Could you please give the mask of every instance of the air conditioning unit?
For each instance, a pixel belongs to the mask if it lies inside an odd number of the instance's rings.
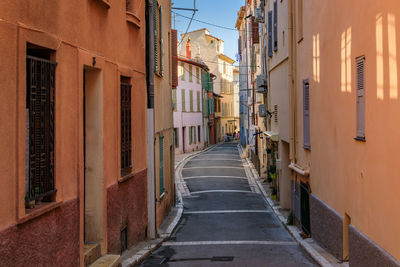
[[[263,12],[261,8],[256,8],[255,11],[255,22],[260,23],[264,23],[264,17]]]
[[[267,93],[267,82],[266,75],[262,74],[261,74],[256,77],[256,89],[258,93]]]
[[[259,113],[259,117],[266,117],[266,113],[265,104],[262,104],[258,106]]]

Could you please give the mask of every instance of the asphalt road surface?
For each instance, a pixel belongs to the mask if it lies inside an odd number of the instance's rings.
[[[183,166],[182,174],[190,192],[190,196],[183,198],[184,210],[182,220],[168,241],[142,262],[140,266],[283,266],[317,266],[313,261],[294,240],[280,223],[258,190],[247,177],[245,167],[240,157],[236,143],[224,143],[194,157]]]

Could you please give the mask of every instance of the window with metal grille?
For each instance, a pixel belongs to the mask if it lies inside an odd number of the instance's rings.
[[[26,61],[27,89],[26,100],[27,130],[26,134],[29,136],[27,146],[27,171],[26,200],[37,200],[50,195],[56,192],[54,178],[54,166],[55,162],[54,153],[54,136],[55,104],[55,70],[57,63],[44,59],[31,56],[27,56]]]
[[[305,149],[309,150],[311,149],[310,138],[310,100],[309,83],[308,79],[303,81],[303,130],[304,142],[303,146]]]
[[[356,139],[360,140],[365,141],[365,56],[361,56],[361,57],[356,58],[356,68],[357,68],[356,72],[357,78],[357,135]]]
[[[121,107],[120,113],[121,111],[121,175],[123,176],[131,173],[132,163],[132,149],[131,114],[131,91],[132,85],[127,83],[121,83],[120,87],[121,95]]]

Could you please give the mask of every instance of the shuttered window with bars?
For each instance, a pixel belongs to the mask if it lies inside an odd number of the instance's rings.
[[[366,57],[363,56],[356,58],[356,63],[357,73],[356,71],[357,79],[357,135],[356,139],[363,141],[365,141],[365,58]]]
[[[268,14],[268,56],[271,57],[273,56],[272,43],[272,11],[269,11]]]
[[[36,200],[50,195],[56,192],[54,178],[54,166],[55,162],[54,153],[54,140],[55,96],[55,70],[57,63],[47,60],[30,56],[27,56],[26,62],[27,88],[26,102],[27,120],[27,135],[29,135],[28,148],[27,171],[26,200]]]
[[[274,51],[277,51],[278,49],[278,5],[276,0],[275,0],[273,5],[274,13],[273,20],[273,24],[274,46]]]
[[[132,147],[131,114],[131,91],[132,85],[127,83],[121,83],[120,87],[121,91],[121,150],[121,177],[131,173],[132,167]]]
[[[303,84],[303,132],[304,140],[303,147],[308,150],[312,149],[311,148],[310,137],[310,98],[309,85],[309,81],[304,79]]]

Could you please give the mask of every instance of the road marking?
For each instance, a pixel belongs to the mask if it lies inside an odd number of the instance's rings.
[[[247,180],[247,177],[233,176],[191,176],[189,177],[183,177],[184,180],[189,179],[206,178],[226,178],[239,179],[243,179]]]
[[[225,154],[219,153],[203,153],[198,156],[196,157],[198,157],[206,155],[208,156],[213,155],[211,156],[215,155],[230,156],[235,156],[239,157],[239,154],[237,153],[223,153]]]
[[[207,158],[208,159],[193,159],[189,161],[213,161],[217,160],[224,161],[235,161],[242,162],[242,160],[236,159],[231,159],[219,158],[215,158],[211,159]]]
[[[192,169],[219,169],[223,168],[221,169],[239,169],[244,170],[244,168],[242,167],[238,167],[222,166],[203,166],[201,167],[184,167],[183,170]]]
[[[207,190],[205,191],[197,191],[191,192],[191,194],[195,194],[210,193],[244,193],[259,194],[251,191],[239,190]]]
[[[211,214],[228,213],[272,213],[272,211],[262,210],[214,210],[210,211],[187,211],[189,212],[184,211],[184,214]]]
[[[250,241],[244,240],[242,241],[197,241],[175,242],[164,242],[162,246],[183,246],[214,245],[281,245],[286,246],[288,245],[293,246],[297,245],[297,243],[293,241]]]

